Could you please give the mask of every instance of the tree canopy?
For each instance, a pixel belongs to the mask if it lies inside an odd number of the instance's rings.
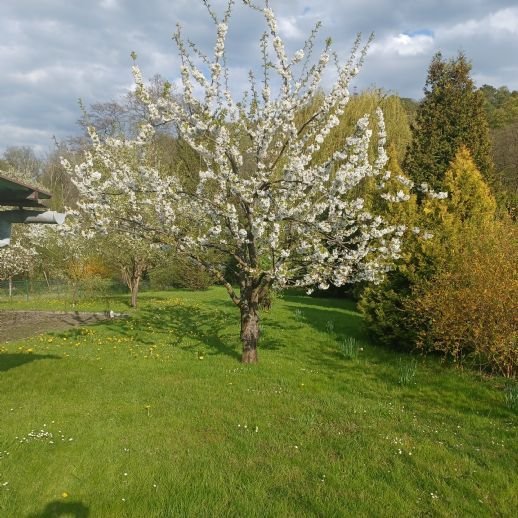
[[[377,144],[374,157],[370,158],[370,144],[373,131],[369,115],[360,117],[352,133],[327,157],[318,155],[350,102],[349,84],[361,66],[365,51],[357,40],[349,60],[342,65],[336,62],[336,82],[325,94],[320,90],[321,78],[329,64],[334,63],[330,39],[313,59],[317,26],[303,48],[289,56],[279,32],[277,20],[269,6],[260,9],[245,0],[245,5],[261,14],[267,27],[259,44],[264,74],[259,81],[251,71],[248,91],[236,102],[228,81],[230,75],[225,55],[225,44],[232,3],[220,19],[206,2],[216,26],[216,43],[210,56],[185,40],[180,27],[174,36],[181,60],[182,94],[172,96],[168,84],[157,98],[147,87],[137,66],[133,67],[137,95],[148,111],[135,138],[99,138],[95,128],[89,127],[93,148],[86,153],[84,162],[74,168],[65,162],[81,194],[80,207],[98,229],[136,229],[152,241],[166,243],[205,268],[221,282],[240,311],[244,362],[256,362],[259,333],[259,305],[273,286],[327,287],[331,282],[338,286],[347,282],[378,279],[398,254],[406,227],[388,222],[379,213],[367,210],[364,199],[358,195],[358,185],[372,177],[380,196],[395,203],[408,199],[390,191],[386,181],[385,125],[381,111],[376,109]],[[200,159],[187,185],[184,177],[163,173],[157,163],[152,144],[157,126],[174,122],[178,136]],[[233,261],[240,286],[237,292],[226,275],[229,256]]]
[[[434,188],[440,189],[446,171],[460,146],[464,145],[468,148],[476,164],[486,181],[491,181],[493,174],[493,166],[491,158],[491,144],[485,110],[483,94],[477,90],[470,74],[472,65],[461,52],[455,59],[444,60],[440,52],[432,58],[424,90],[425,95],[418,107],[415,120],[412,126],[413,139],[407,153],[403,168],[416,183],[426,182]]]

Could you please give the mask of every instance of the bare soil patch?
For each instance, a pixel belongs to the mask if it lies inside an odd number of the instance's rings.
[[[68,312],[26,311],[0,311],[0,343],[18,340],[38,334],[54,331],[60,331],[81,325],[94,323],[111,318],[107,314],[103,313]]]

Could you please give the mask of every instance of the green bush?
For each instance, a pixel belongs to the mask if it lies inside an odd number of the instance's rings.
[[[434,233],[433,239],[425,240],[421,238],[410,240],[402,260],[381,285],[368,287],[363,294],[360,304],[369,330],[379,342],[401,349],[411,350],[417,347],[425,351],[437,351],[461,363],[468,360],[478,366],[508,377],[515,376],[518,359],[517,335],[518,327],[518,282],[516,265],[518,261],[518,238],[516,225],[510,222],[497,222],[494,217],[496,205],[487,186],[472,161],[466,148],[461,147],[446,174],[444,183],[450,195],[446,200],[430,199],[420,205],[420,217]]]
[[[185,259],[176,257],[166,264],[154,268],[149,274],[151,288],[157,290],[162,290],[170,288],[184,288],[196,290],[201,290],[206,289],[214,282],[209,274],[199,266]]]

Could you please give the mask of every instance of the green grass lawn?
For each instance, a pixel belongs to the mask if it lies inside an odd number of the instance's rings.
[[[513,516],[518,507],[516,414],[505,406],[502,379],[487,379],[440,364],[436,359],[417,357],[417,368],[412,378],[411,359],[375,346],[364,337],[361,319],[350,302],[287,295],[264,315],[259,365],[241,365],[237,312],[220,288],[203,292],[146,293],[141,298],[141,309],[130,318],[0,346],[0,517],[82,517],[259,516]]]

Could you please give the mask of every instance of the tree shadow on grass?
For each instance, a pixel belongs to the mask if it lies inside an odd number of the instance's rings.
[[[184,350],[191,350],[203,347],[205,354],[225,355],[235,359],[241,359],[239,340],[239,315],[232,306],[225,305],[224,309],[198,305],[177,304],[168,306],[163,308],[157,307],[142,309],[139,316],[132,319],[110,322],[107,327],[114,332],[133,338],[137,342],[147,345],[154,345],[157,337],[149,334],[148,329],[160,334],[165,342]],[[280,343],[274,340],[268,340],[268,344],[263,348],[274,349],[280,347]]]
[[[298,295],[284,297],[286,305],[293,313],[293,319],[329,337],[326,344],[306,351],[307,359],[314,364],[325,369],[329,376],[335,377],[338,372],[347,373],[347,378],[360,380],[365,376],[371,384],[375,380],[378,386],[372,385],[372,390],[389,389],[389,394],[396,394],[401,401],[424,408],[432,408],[435,413],[449,416],[453,412],[466,415],[487,414],[487,419],[509,416],[503,404],[498,407],[489,407],[487,402],[494,398],[492,394],[493,389],[468,375],[464,375],[460,372],[454,372],[454,366],[441,364],[440,358],[430,355],[426,356],[394,350],[372,342],[369,338],[361,316],[355,309],[354,302],[338,299],[315,299]],[[339,341],[349,337],[354,338],[365,350],[358,353],[357,359],[347,359],[339,348]],[[411,365],[415,365],[415,377],[407,383],[402,382],[402,375]],[[333,330],[329,330],[329,322],[333,322]]]
[[[61,359],[61,357],[54,355],[46,355],[23,353],[0,353],[0,372],[9,370],[20,366],[37,360],[52,359]]]
[[[328,369],[332,372],[340,371],[347,367],[349,369],[358,367],[355,363],[346,359],[339,346],[341,341],[354,339],[358,347],[364,349],[358,352],[358,360],[368,359],[369,363],[384,365],[388,362],[394,362],[394,353],[372,343],[368,335],[361,314],[357,312],[355,302],[345,299],[310,298],[304,295],[288,295],[283,297],[286,307],[292,312],[294,321],[298,321],[300,325],[307,325],[322,335],[321,346],[307,350],[308,359],[319,366]]]
[[[305,294],[288,294],[282,294],[282,300],[291,303],[295,303],[306,306],[314,306],[329,311],[336,309],[353,313],[357,313],[356,304],[353,300],[342,298],[311,297]]]
[[[82,503],[72,501],[68,502],[54,501],[47,504],[41,512],[31,514],[26,518],[59,518],[63,517],[72,518],[88,518],[90,514],[89,508]]]
[[[306,296],[286,296],[282,298],[287,304],[284,305],[293,312],[294,320],[298,319],[305,324],[310,326],[318,332],[339,335],[337,336],[352,337],[360,341],[369,341],[364,326],[362,316],[356,311],[354,302],[341,299],[312,299]]]

